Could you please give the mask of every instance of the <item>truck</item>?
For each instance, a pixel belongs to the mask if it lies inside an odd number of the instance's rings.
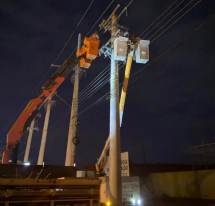
[[[0,206],[63,206],[99,206],[100,202],[100,180],[97,178],[77,178],[55,179],[20,179],[0,178]]]

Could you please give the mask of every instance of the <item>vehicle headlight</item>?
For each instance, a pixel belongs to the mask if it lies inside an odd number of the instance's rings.
[[[141,205],[141,200],[139,198],[137,201],[138,206],[139,205]]]
[[[132,200],[132,203],[135,204],[137,202],[134,200]]]

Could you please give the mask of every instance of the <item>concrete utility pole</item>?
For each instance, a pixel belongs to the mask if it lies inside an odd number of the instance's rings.
[[[78,100],[79,84],[79,80],[80,68],[78,65],[75,69],[74,80],[74,85],[73,96],[71,114],[70,119],[69,130],[67,146],[66,158],[65,162],[65,166],[74,166],[75,160],[75,150],[76,152],[75,138],[77,138],[78,116]],[[77,50],[79,50],[81,45],[81,33],[80,35],[79,33]]]
[[[34,127],[35,125],[35,118],[34,118],[31,123],[30,127],[28,128],[29,132],[28,138],[27,142],[26,149],[24,157],[24,161],[22,162],[28,162],[30,150],[32,138],[34,130],[37,130],[38,132],[38,127]]]
[[[120,128],[122,124],[122,121],[124,109],[126,97],[128,85],[130,74],[131,68],[133,57],[133,52],[132,52],[128,54],[128,56],[126,66],[124,80],[121,95],[119,106],[120,116]],[[98,160],[96,165],[97,169],[98,172],[99,168],[101,161],[104,161],[104,157],[105,157],[110,145],[110,135],[109,135],[107,140],[106,141],[104,148],[101,154],[99,159]]]
[[[51,96],[45,106],[46,110],[46,112],[44,124],[42,136],[40,148],[38,159],[37,165],[42,165],[43,163],[45,148],[46,140],[47,136],[48,128],[50,113],[51,108],[55,102],[55,101],[52,100],[52,96]]]
[[[114,206],[121,206],[122,202],[121,168],[121,148],[120,131],[119,104],[119,80],[118,65],[118,61],[115,61],[114,56],[114,48],[112,48],[111,51],[111,64],[110,85],[110,139],[110,155],[109,153],[110,165],[109,181],[110,191],[110,196],[111,204]],[[114,12],[111,17],[112,26],[111,31],[111,37],[115,37],[114,36],[118,28],[117,18]]]

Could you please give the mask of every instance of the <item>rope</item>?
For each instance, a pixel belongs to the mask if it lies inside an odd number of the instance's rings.
[[[57,94],[55,94],[60,100],[64,102],[67,106],[71,108],[71,106],[61,97]]]

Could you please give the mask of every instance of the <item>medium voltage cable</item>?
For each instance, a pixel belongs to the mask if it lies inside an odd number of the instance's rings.
[[[90,4],[82,17],[79,22],[75,29],[74,29],[72,33],[67,41],[58,55],[54,62],[54,65],[64,50],[65,48],[68,44],[70,40],[79,26],[81,23],[83,19],[87,13],[94,1],[95,0],[92,0]]]
[[[81,99],[82,97],[83,92],[87,90],[89,87],[89,86],[93,84],[93,82],[90,83],[90,84],[85,87],[84,91],[81,91],[80,95]],[[133,1],[134,0],[131,0],[127,6],[125,7],[123,11],[128,8]],[[107,9],[109,9],[107,8],[100,17],[99,20],[101,18]],[[95,26],[98,21],[94,24],[93,28]],[[70,56],[76,51],[74,50],[72,54]],[[95,77],[95,79],[93,81],[97,79]],[[109,7],[111,5],[107,6]],[[108,71],[110,70],[109,68]],[[122,11],[121,13],[123,13]],[[109,65],[110,67],[110,64]]]
[[[199,3],[200,3],[201,0],[200,0],[195,4],[188,10],[175,21],[167,28],[160,34],[154,39],[150,42],[152,43],[158,38],[166,31],[172,26],[185,15],[193,8]],[[143,69],[147,67],[152,63],[150,62],[149,64],[140,70],[136,72],[136,73],[131,76],[131,78],[138,74],[138,73],[142,71],[142,69]],[[194,0],[191,0],[188,4],[193,1]],[[181,9],[184,9],[187,5],[183,8]],[[146,72],[148,71],[147,69]]]
[[[4,132],[9,126],[15,118],[19,113],[24,106],[25,106],[27,102],[30,98],[33,93],[35,92],[42,81],[48,73],[49,72],[51,68],[49,69],[48,69],[44,76],[41,79],[36,87],[24,103],[22,107],[20,108],[16,114],[7,125],[3,130],[0,136],[4,133]],[[65,48],[72,37],[74,33],[80,24],[86,14],[94,1],[95,0],[92,0],[92,1],[89,6],[85,13],[82,17],[75,29],[71,35],[61,51],[55,60],[54,63],[58,60],[59,57],[62,53]],[[4,138],[3,138],[0,143],[6,139]],[[111,2],[112,3],[114,0]]]
[[[104,14],[114,1],[115,0],[112,0],[112,1],[107,7],[97,20],[91,28],[87,33],[84,38],[81,42],[85,41],[84,40],[91,31],[102,17]],[[71,53],[69,57],[71,57],[76,50],[76,48],[75,48],[72,53]]]
[[[139,36],[140,37],[151,27],[154,23],[168,11],[178,0],[177,0],[167,8],[161,15],[148,26]]]
[[[188,10],[179,18],[169,26],[160,34],[154,39],[150,42],[152,43],[153,42],[165,32],[171,27],[179,20],[185,15],[198,4],[202,1],[200,0],[195,4]]]
[[[70,110],[71,111],[70,109],[65,115],[54,123],[48,128],[50,130],[51,129],[57,124],[70,114]],[[91,105],[89,106],[91,107],[95,105],[99,105],[101,100],[101,98],[98,99],[98,100]],[[85,109],[79,113],[79,116],[89,109],[90,108],[87,108]],[[39,136],[41,136],[42,132],[41,130],[41,134],[39,134],[33,137],[34,139]],[[28,143],[26,141],[21,147],[20,145],[20,149]],[[32,145],[31,148],[31,150],[35,149],[35,145]],[[25,154],[25,150],[18,155],[19,156],[21,156],[24,152]],[[49,139],[53,136],[47,136],[47,139]],[[39,140],[41,139],[37,140],[34,144],[42,140]],[[105,100],[101,101],[104,102],[104,101]]]
[[[86,98],[83,98],[80,102],[80,104],[84,102],[88,99],[94,94],[103,86],[107,83],[108,83],[110,79],[109,74],[107,75],[108,77],[99,85],[97,85],[99,86],[93,89],[95,90],[93,90],[88,94],[86,94],[88,95],[84,97]],[[119,70],[125,65],[123,65],[117,70]]]
[[[173,4],[168,7],[156,20],[143,32],[140,36],[147,30],[148,30],[148,28],[152,25],[163,15],[178,1],[176,0]],[[84,90],[82,90],[80,94],[80,98],[82,98],[83,92],[84,92],[88,89],[89,91],[92,86],[91,85],[95,82],[96,78],[92,81],[94,82],[92,82],[87,86],[86,86]],[[157,24],[154,28],[162,21],[174,10],[181,4],[184,0],[175,8],[164,18]],[[127,7],[129,6],[132,1],[131,1]]]
[[[161,27],[153,34],[147,39],[150,39],[156,34],[165,26],[174,18],[182,11],[189,5],[194,1],[192,0],[189,2],[178,12],[170,19]],[[180,16],[182,17],[185,15]],[[202,0],[198,1],[200,2]],[[194,7],[196,5],[195,3]],[[189,10],[188,11],[189,13]]]
[[[176,6],[175,8],[174,8],[162,19],[148,32],[144,35],[142,39],[143,39],[150,33],[161,23],[175,10],[185,1],[183,0],[177,5]]]
[[[82,90],[81,91],[79,94],[79,97],[81,97],[83,93],[87,90],[92,87],[92,83],[93,84],[105,74],[102,73],[105,73],[110,70],[110,64],[103,70],[101,70],[103,71],[99,73],[86,87]]]
[[[138,76],[138,77],[134,79],[133,77],[138,74],[144,69],[145,69],[145,68],[151,66],[149,67],[154,66],[150,64],[152,64],[162,57],[167,53],[174,48],[183,41],[187,38],[193,33],[195,32],[207,23],[210,19],[208,20],[207,21],[203,23],[198,27],[183,38],[175,44],[160,55],[146,66],[141,69],[133,75],[131,77],[131,82],[130,80],[129,85],[138,80],[141,76],[146,75],[146,73],[144,73],[140,76]],[[109,95],[110,98],[110,92],[108,92],[100,98],[98,100],[102,101],[101,100],[101,98],[104,98],[106,101]],[[96,101],[88,107],[85,109],[89,109],[91,105],[94,106]],[[148,80],[152,78],[153,78],[153,77],[146,79]],[[121,85],[124,83],[122,82],[119,84]],[[211,19],[215,17],[213,15],[213,17]],[[208,36],[211,35],[210,33]],[[144,70],[146,71],[148,70]],[[150,69],[149,71],[151,71]]]
[[[208,22],[205,22],[192,32],[185,37],[175,44],[170,48],[160,55],[148,65],[146,66],[148,66],[155,61],[157,61],[157,59],[158,59],[162,56],[164,55],[169,51],[175,47],[181,42],[189,36],[194,32],[196,31],[205,24]],[[176,22],[181,18],[187,13],[195,6],[201,1],[201,0],[199,1],[194,5],[184,14],[176,21],[174,22]],[[131,78],[136,75],[138,73],[142,71],[145,67],[144,67],[133,75],[132,74]],[[135,81],[139,79],[138,77],[137,79],[133,80],[131,79],[131,82],[128,84],[132,84]],[[60,121],[68,115],[69,113],[64,116],[64,117],[57,121],[54,125]],[[101,98],[97,99],[101,101]],[[160,36],[160,34],[157,38],[156,36],[156,39]],[[91,105],[95,105],[94,103]],[[167,30],[166,28],[165,32]],[[155,40],[154,38],[153,42]],[[51,125],[50,129],[52,127]],[[22,154],[21,152],[20,156]],[[84,112],[79,112],[82,113]],[[106,94],[108,94],[107,92]],[[103,96],[105,96],[104,94]]]
[[[98,84],[104,82],[102,81],[106,81],[105,77],[106,79],[108,76],[110,80],[110,74],[109,73],[104,76],[101,80],[99,80],[103,75],[110,70],[110,67],[108,66],[109,67],[107,71],[101,76],[100,77],[99,79],[98,78],[96,82],[95,80],[95,86],[94,84],[92,88],[92,85],[91,88],[90,88],[80,95],[79,100],[80,101],[93,90],[94,90],[94,88],[98,87]],[[123,63],[121,62],[120,62],[119,66]]]

